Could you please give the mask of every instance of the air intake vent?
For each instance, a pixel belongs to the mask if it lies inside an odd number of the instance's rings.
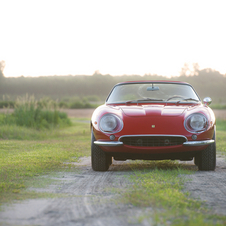
[[[134,146],[153,147],[169,146],[182,145],[185,141],[186,143],[186,139],[185,137],[175,136],[130,136],[126,136],[119,139],[126,145]]]

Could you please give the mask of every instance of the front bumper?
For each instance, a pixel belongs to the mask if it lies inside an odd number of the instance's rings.
[[[95,144],[99,146],[106,146],[111,147],[112,146],[113,147],[118,146],[122,146],[123,144],[123,142],[117,141],[94,141]]]
[[[202,141],[187,141],[183,143],[183,146],[203,146],[208,145],[215,142],[215,140],[206,140]],[[106,146],[110,147],[121,146],[123,145],[123,142],[119,141],[94,141],[95,144],[99,146]]]
[[[188,141],[183,143],[183,146],[203,146],[211,144],[215,142],[215,140],[206,140],[202,141]]]

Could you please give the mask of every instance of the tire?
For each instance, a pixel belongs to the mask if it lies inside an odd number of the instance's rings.
[[[216,142],[210,144],[206,149],[202,151],[198,157],[198,169],[202,171],[214,171],[216,167]],[[215,140],[215,132],[214,135],[213,139]]]
[[[110,161],[109,156],[108,156],[102,151],[100,147],[94,144],[95,138],[92,129],[91,136],[91,159],[92,169],[95,171],[106,171],[108,170]]]

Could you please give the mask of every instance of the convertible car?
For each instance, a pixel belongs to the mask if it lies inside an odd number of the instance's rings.
[[[188,83],[176,81],[133,81],[129,82],[123,82],[114,86],[106,100],[105,104],[98,107],[93,113],[91,120],[91,155],[92,169],[95,171],[107,171],[112,163],[112,158],[123,161],[128,159],[161,160],[165,159],[187,161],[193,160],[198,169],[206,171],[215,170],[216,164],[216,122],[214,113],[208,106],[211,102],[211,98],[207,97],[202,102],[193,87]]]

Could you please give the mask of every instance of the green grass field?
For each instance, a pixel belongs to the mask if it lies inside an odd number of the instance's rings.
[[[90,133],[89,124],[87,123],[72,122],[68,117],[66,113],[59,112],[53,101],[44,98],[42,101],[37,101],[31,96],[27,96],[24,98],[18,99],[15,104],[14,112],[10,114],[0,114],[0,202],[8,201],[12,199],[21,197],[21,191],[24,191],[27,185],[28,180],[32,180],[35,176],[59,169],[73,167],[69,164],[65,165],[64,162],[70,163],[80,157],[88,154]]]
[[[217,146],[217,152],[219,153],[223,153],[221,154],[226,155],[226,121],[218,120],[217,121],[217,140],[216,138]]]
[[[45,174],[58,170],[67,170],[74,165],[67,163],[75,162],[80,156],[86,156],[90,154],[90,128],[89,123],[78,122],[74,118],[71,126],[62,128],[54,128],[50,130],[46,129],[39,131],[30,128],[7,125],[3,126],[3,130],[9,135],[6,139],[0,139],[0,203],[14,199],[19,199],[29,197],[29,193],[26,197],[24,192],[26,187],[30,185],[28,182],[33,180],[36,176]],[[2,133],[2,126],[1,128],[0,127]]]

